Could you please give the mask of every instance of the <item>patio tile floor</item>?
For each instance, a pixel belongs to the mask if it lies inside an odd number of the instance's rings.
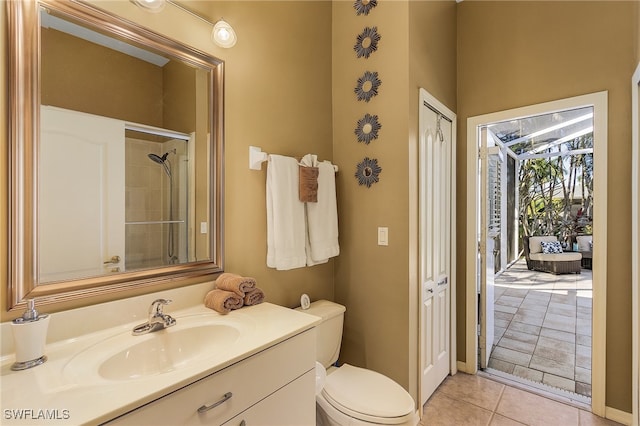
[[[503,372],[589,397],[591,396],[591,329],[592,307],[592,270],[582,269],[581,274],[556,275],[528,270],[525,261],[521,260],[495,279],[494,308],[494,346],[489,362],[489,367]]]

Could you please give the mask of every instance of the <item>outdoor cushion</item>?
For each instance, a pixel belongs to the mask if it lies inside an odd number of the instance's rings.
[[[576,237],[576,239],[578,246],[578,251],[592,251],[592,235],[581,235]]]
[[[542,253],[545,254],[556,254],[561,253],[563,252],[561,244],[557,241],[542,241],[541,243],[542,249]]]
[[[562,252],[564,253],[550,254],[538,253],[530,254],[530,260],[551,262],[564,261],[574,261],[583,259],[581,253],[577,252]]]
[[[555,236],[533,236],[529,238],[529,251],[531,254],[540,253],[542,252],[541,242],[544,241],[557,241],[557,237]]]

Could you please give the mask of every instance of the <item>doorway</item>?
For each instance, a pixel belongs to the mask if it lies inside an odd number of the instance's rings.
[[[593,170],[598,179],[594,182],[593,193],[597,202],[593,204],[593,247],[597,254],[593,258],[593,279],[592,354],[591,407],[595,414],[604,416],[604,372],[605,331],[606,247],[606,154],[607,92],[592,94],[469,118],[467,132],[468,148],[467,163],[468,167],[467,196],[467,211],[485,213],[486,208],[479,209],[481,202],[484,207],[498,191],[487,192],[481,184],[480,175],[491,170],[489,163],[478,148],[483,137],[482,130],[495,123],[511,124],[527,117],[537,117],[547,114],[561,114],[567,111],[575,111],[574,123],[584,116],[582,108],[593,108]],[[486,235],[487,223],[481,223],[478,215],[470,214],[467,218],[467,277],[475,277],[467,281],[466,369],[470,372],[477,372],[478,349],[484,354],[486,363],[494,343],[491,336],[487,336],[486,323],[488,315],[481,316],[486,310],[487,295],[491,294],[491,283],[484,275],[488,257],[499,262],[499,270],[508,264],[508,246],[510,242],[505,229],[499,230],[500,226],[514,226],[506,223],[506,215],[496,206],[505,205],[497,200],[492,210],[486,213],[497,224],[500,237],[496,238]],[[497,143],[486,142],[495,137],[495,132],[489,132],[489,137],[485,136],[485,147],[497,146],[504,158],[513,157],[503,145],[516,146],[525,141],[517,136],[507,142]],[[516,157],[537,158],[550,151],[549,143],[516,153]],[[500,253],[488,252],[484,245],[478,245],[484,232],[485,241],[495,241]],[[477,334],[478,324],[485,328]],[[574,136],[571,132],[567,132],[566,137]],[[491,296],[489,303],[494,303]],[[504,185],[498,187],[504,189]]]
[[[581,107],[480,126],[480,207],[480,265],[487,265],[480,270],[480,368],[489,374],[516,379],[582,403],[589,403],[591,394],[591,303],[592,299],[591,252],[593,193],[593,107]],[[534,247],[540,235],[555,239],[562,249],[560,254],[540,254]],[[507,176],[517,177],[518,185],[507,185]],[[538,260],[541,255],[553,260],[548,265]],[[522,245],[529,235],[528,248]],[[510,217],[504,213],[516,210]]]

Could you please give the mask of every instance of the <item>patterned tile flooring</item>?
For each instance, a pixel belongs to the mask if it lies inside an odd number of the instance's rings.
[[[566,404],[476,375],[470,375],[460,372],[455,375],[447,377],[424,406],[422,419],[418,426],[520,426],[524,425],[539,426],[591,426],[617,425],[619,424],[597,416],[588,411]]]
[[[495,279],[494,316],[495,333],[494,348],[489,361],[490,368],[526,379],[586,396],[591,397],[591,354],[592,270],[582,269],[581,274],[570,274],[556,275],[528,270],[523,258]]]

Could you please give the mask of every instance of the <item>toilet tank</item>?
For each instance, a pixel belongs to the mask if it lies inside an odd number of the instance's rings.
[[[326,369],[338,360],[341,344],[345,307],[339,304],[325,300],[319,300],[310,304],[309,308],[305,310],[297,309],[309,314],[322,318],[321,323],[316,326],[316,331],[317,341],[316,348],[317,354],[316,358]]]

